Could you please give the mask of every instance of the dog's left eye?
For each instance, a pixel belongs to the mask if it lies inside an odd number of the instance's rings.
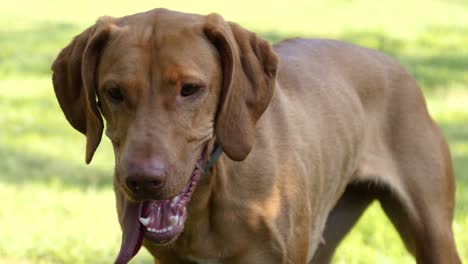
[[[108,89],[107,90],[107,96],[110,100],[112,103],[116,104],[121,103],[124,99],[124,97],[120,88],[118,87],[113,87]]]
[[[183,97],[187,97],[192,95],[196,93],[203,87],[202,85],[194,84],[186,83],[188,84],[184,84],[181,89],[180,94]]]

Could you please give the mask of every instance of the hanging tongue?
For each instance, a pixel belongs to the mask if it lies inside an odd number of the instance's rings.
[[[138,220],[138,216],[140,215],[141,207],[141,203],[137,203],[131,202],[126,199],[123,199],[122,204],[123,221],[122,225],[123,233],[121,247],[118,256],[115,261],[116,264],[125,264],[129,262],[131,258],[137,254],[142,245],[143,237],[142,231],[140,229],[140,224]]]
[[[192,181],[184,190],[180,195],[168,200],[150,200],[139,203],[131,202],[124,198],[121,200],[123,220],[122,225],[123,233],[122,242],[119,254],[115,262],[117,264],[126,264],[137,254],[142,245],[144,233],[146,234],[146,238],[157,243],[165,243],[175,239],[182,230],[185,217],[185,206],[189,199],[194,187],[194,183]]]
[[[126,264],[137,254],[142,245],[143,240],[143,236],[153,242],[158,243],[166,243],[175,240],[183,230],[186,217],[186,205],[190,200],[200,175],[200,168],[196,166],[189,181],[182,192],[170,199],[166,200],[149,200],[142,202],[131,202],[122,196],[118,196],[118,200],[122,209],[121,214],[123,216],[122,227],[123,234],[121,247],[117,258],[115,264]]]

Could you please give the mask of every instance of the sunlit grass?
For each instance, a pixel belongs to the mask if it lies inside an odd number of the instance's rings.
[[[219,12],[229,19],[240,23],[273,42],[292,36],[310,36],[342,39],[384,51],[399,60],[412,72],[424,89],[431,114],[440,124],[450,143],[457,180],[457,207],[454,228],[459,251],[464,261],[468,261],[468,152],[468,25],[466,19],[468,4],[464,1],[418,1],[389,0],[377,1],[364,0],[302,1],[286,2],[277,0],[269,1],[160,1],[156,2],[137,0],[129,2],[83,0],[74,2],[46,0],[24,0],[3,2],[0,11],[0,193],[2,197],[0,204],[0,263],[110,263],[118,251],[120,238],[111,183],[113,157],[108,141],[104,139],[91,165],[84,165],[84,137],[69,126],[62,114],[54,96],[51,84],[49,67],[59,50],[76,35],[102,15],[118,16],[146,10],[158,6],[199,13]],[[374,203],[338,250],[334,263],[414,263],[413,259],[405,250],[391,224],[384,215],[378,203]],[[142,251],[133,263],[152,263],[148,253]]]

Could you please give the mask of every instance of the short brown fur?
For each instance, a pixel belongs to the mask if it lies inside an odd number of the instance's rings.
[[[71,125],[87,137],[86,162],[90,162],[100,141],[104,126],[101,112],[107,122],[106,134],[113,143],[116,162],[114,182],[119,216],[122,222],[122,202],[142,199],[133,195],[124,184],[126,164],[131,160],[157,159],[167,167],[163,190],[152,195],[152,199],[168,199],[181,191],[201,150],[206,147],[209,153],[217,142],[225,152],[211,171],[201,179],[188,208],[189,214],[183,233],[171,246],[159,246],[148,241],[143,242],[159,263],[329,263],[336,247],[372,200],[378,199],[418,263],[460,263],[452,233],[455,186],[449,150],[440,130],[429,117],[423,97],[416,83],[398,63],[381,53],[341,42],[329,40],[290,39],[271,47],[265,40],[216,14],[205,16],[157,9],[121,18],[105,17],[76,37],[59,55],[52,67],[54,87],[59,103]],[[181,98],[178,93],[183,82],[201,82],[205,87],[193,98]],[[108,89],[121,88],[126,101],[117,107],[107,97]]]

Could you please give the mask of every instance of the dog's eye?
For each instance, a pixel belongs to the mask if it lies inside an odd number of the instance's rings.
[[[202,85],[194,84],[186,83],[188,84],[184,84],[181,89],[180,94],[183,97],[187,97],[192,95],[199,91],[203,86]]]
[[[120,88],[118,87],[113,87],[108,89],[107,90],[107,96],[110,100],[111,102],[116,104],[121,103],[124,99],[123,95]]]

